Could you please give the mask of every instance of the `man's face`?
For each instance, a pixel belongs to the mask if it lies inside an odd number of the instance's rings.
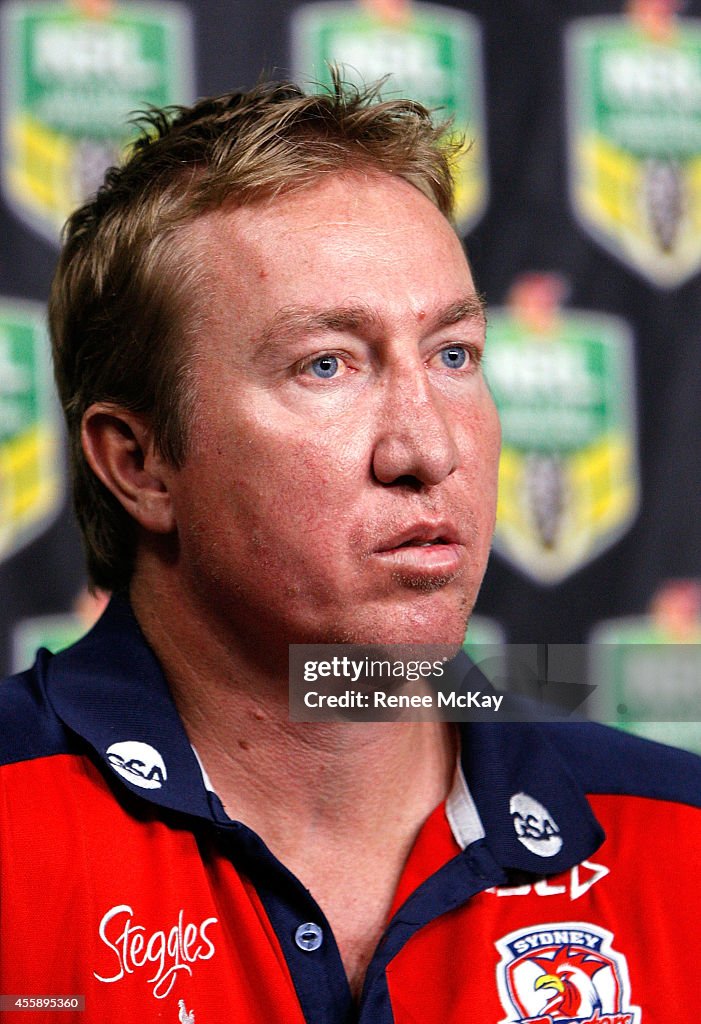
[[[409,184],[388,175],[352,175],[327,177],[307,190],[241,209],[209,215],[187,229],[207,268],[207,287],[196,301],[204,323],[194,341],[193,369],[196,409],[191,450],[171,482],[178,533],[178,569],[188,598],[240,637],[260,637],[271,642],[460,642],[483,575],[494,523],[499,431],[495,410],[478,364],[484,343],[484,321],[469,269],[457,236],[433,204]]]

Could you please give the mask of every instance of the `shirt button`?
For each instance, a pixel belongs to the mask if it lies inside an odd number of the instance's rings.
[[[315,951],[321,946],[323,939],[323,933],[321,928],[316,923],[308,922],[301,925],[296,929],[295,936],[296,945],[301,949],[305,951]]]

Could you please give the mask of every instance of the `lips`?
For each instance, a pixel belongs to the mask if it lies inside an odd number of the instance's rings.
[[[383,553],[409,547],[423,547],[441,545],[456,545],[461,543],[457,530],[452,523],[445,521],[439,521],[434,523],[424,522],[415,524],[391,536],[381,543],[376,550],[377,553]]]
[[[386,565],[394,576],[412,585],[427,583],[441,584],[452,580],[462,569],[466,550],[454,525],[449,521],[417,523],[387,538],[375,550],[374,554],[381,565]]]

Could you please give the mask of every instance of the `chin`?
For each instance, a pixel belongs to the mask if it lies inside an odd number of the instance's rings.
[[[409,645],[448,645],[457,649],[463,643],[473,602],[441,602],[433,601],[419,603],[407,602],[398,608],[384,609],[365,620],[334,630],[336,639],[324,641],[330,643],[386,645],[398,644]]]

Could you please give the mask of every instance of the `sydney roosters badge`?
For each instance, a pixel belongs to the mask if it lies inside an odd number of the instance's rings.
[[[630,981],[625,957],[612,948],[613,934],[604,929],[584,922],[559,922],[523,928],[510,933],[495,944],[502,958],[497,967],[498,993],[507,1016],[499,1024],[624,1024],[640,1024],[640,1009],[631,1005]]]

